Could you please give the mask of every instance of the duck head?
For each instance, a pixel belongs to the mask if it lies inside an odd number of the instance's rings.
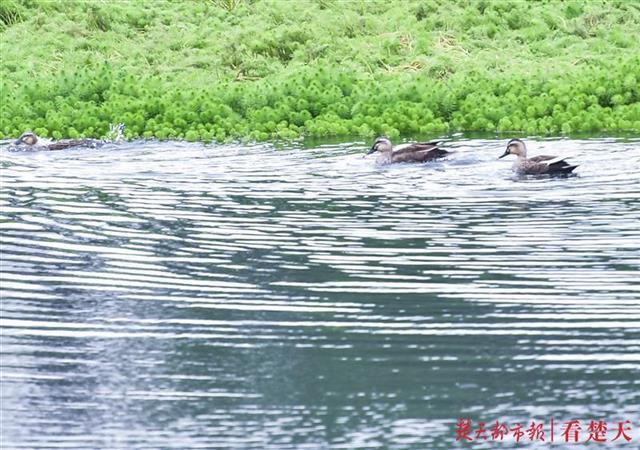
[[[526,148],[525,144],[522,140],[518,139],[511,139],[508,143],[505,151],[499,158],[499,159],[511,154],[517,155],[519,157],[526,157]]]
[[[36,134],[32,132],[28,131],[25,131],[14,143],[14,145],[26,145],[31,146],[35,145],[38,141],[38,138]]]
[[[381,136],[376,139],[373,144],[371,148],[365,156],[374,153],[378,151],[382,153],[392,151],[392,146],[391,142],[387,137]]]

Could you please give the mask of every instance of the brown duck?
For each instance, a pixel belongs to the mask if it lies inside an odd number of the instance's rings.
[[[380,153],[375,161],[379,164],[385,164],[407,162],[425,162],[444,157],[452,153],[438,147],[440,143],[435,141],[433,142],[404,144],[399,146],[393,147],[390,140],[385,137],[378,137],[369,151],[365,156],[376,152]]]
[[[61,150],[76,147],[85,147],[96,148],[110,142],[117,142],[123,140],[124,126],[123,122],[115,125],[110,126],[109,136],[108,140],[84,139],[68,139],[56,141],[39,137],[34,133],[30,131],[25,132],[12,144],[20,149],[39,150]]]
[[[514,171],[521,174],[569,174],[579,165],[571,165],[565,161],[566,157],[561,157],[542,155],[529,158],[525,157],[527,152],[525,143],[519,139],[513,139],[508,142],[506,150],[499,158],[502,158],[510,154],[517,155],[517,159],[513,166]]]
[[[103,144],[102,141],[91,139],[69,139],[56,141],[40,138],[34,133],[30,131],[25,131],[13,144],[22,148],[36,150],[61,150],[73,147],[85,146],[86,147],[97,147]]]

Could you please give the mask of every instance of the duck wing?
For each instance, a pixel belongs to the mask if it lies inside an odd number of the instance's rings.
[[[393,151],[392,158],[393,162],[423,162],[443,157],[449,154],[450,152],[439,148],[440,142],[434,141],[435,142],[415,143],[399,146]]]
[[[548,169],[547,173],[552,174],[556,173],[559,174],[561,173],[566,174],[571,173],[574,169],[578,167],[578,165],[572,165],[564,160],[561,160],[547,164]]]
[[[528,158],[528,161],[536,162],[537,163],[555,159],[557,158],[556,156],[544,155],[540,155],[534,157]]]
[[[528,159],[524,165],[523,170],[525,173],[532,174],[558,174],[563,173],[567,174],[572,172],[579,165],[572,165],[565,161],[565,157],[561,157],[544,155],[540,155]]]

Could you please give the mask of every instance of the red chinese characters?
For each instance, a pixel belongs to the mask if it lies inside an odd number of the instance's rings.
[[[630,421],[626,419],[626,421],[618,423],[618,428],[616,436],[612,439],[612,441],[616,441],[622,437],[624,440],[628,442],[632,440],[632,438],[626,433],[631,431]]]
[[[593,420],[589,423],[588,429],[589,435],[586,442],[592,441],[597,442],[606,442],[606,437],[605,437],[607,430],[607,424],[600,419],[597,423]]]
[[[540,423],[536,424],[536,422],[532,421],[530,426],[527,428],[526,432],[530,441],[545,441],[544,436],[544,424]]]
[[[471,431],[472,421],[468,419],[461,418],[456,425],[456,441],[460,441],[462,440],[467,441],[471,441],[473,440],[469,435]]]
[[[563,427],[562,435],[565,442],[579,442],[579,434],[581,429],[579,420],[572,420],[565,423]]]
[[[586,443],[590,442],[601,443],[617,441],[623,445],[634,440],[631,420],[618,421],[615,426],[609,427],[605,420],[587,420],[573,419],[562,422],[560,426],[553,427],[556,423],[552,417],[546,426],[545,422],[531,421],[529,425],[518,423],[510,424],[497,420],[489,426],[483,421],[478,421],[475,427],[472,419],[466,418],[460,418],[457,422],[455,428],[455,442],[465,442],[469,443],[486,441],[523,443],[532,442],[547,442],[551,445],[555,440],[568,444]]]
[[[502,441],[509,433],[509,429],[507,425],[503,423],[499,423],[497,420],[496,423],[492,426],[491,431],[491,437],[493,441],[498,440]]]

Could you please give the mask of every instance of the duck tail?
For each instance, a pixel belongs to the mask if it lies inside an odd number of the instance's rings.
[[[439,148],[435,148],[433,151],[438,158],[445,157],[455,152],[451,151],[450,151]]]
[[[579,166],[577,165],[567,165],[563,167],[562,166],[561,171],[562,173],[566,174],[573,173],[571,172]]]

